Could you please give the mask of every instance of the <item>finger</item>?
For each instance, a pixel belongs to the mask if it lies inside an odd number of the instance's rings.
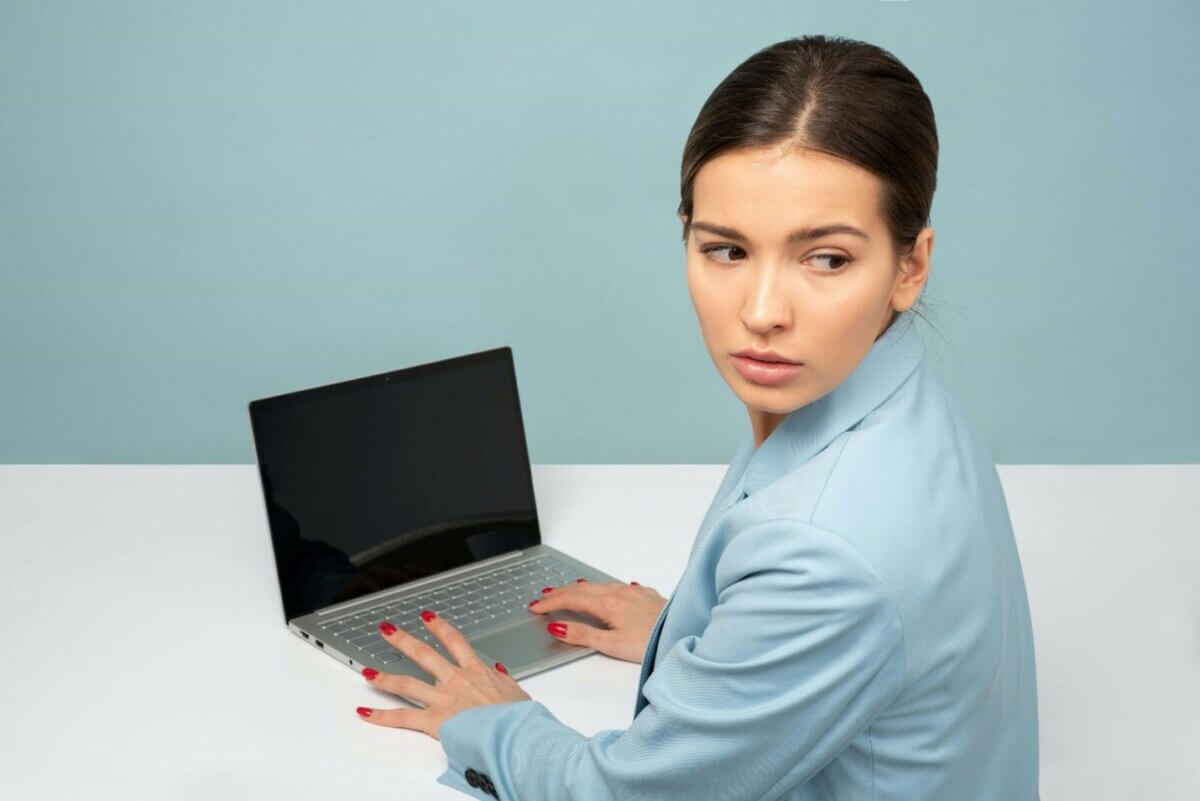
[[[487,669],[473,647],[462,633],[452,624],[447,620],[438,616],[430,610],[423,610],[420,615],[425,624],[452,655],[460,667],[481,670]]]
[[[544,587],[541,591],[543,598],[552,595],[560,595],[566,593],[604,594],[612,592],[615,588],[625,586],[617,582],[598,582],[585,581],[569,583],[557,586]]]
[[[380,633],[386,641],[436,679],[439,684],[448,679],[456,668],[430,645],[409,634],[389,621],[379,622]]]
[[[360,718],[376,725],[417,730],[433,736],[433,714],[424,709],[407,709],[403,708],[385,709],[359,706],[356,711]]]
[[[559,610],[566,610],[586,613],[596,618],[607,622],[611,614],[611,605],[612,597],[611,592],[594,593],[586,592],[565,592],[548,595],[531,603],[529,607],[531,611],[537,614],[543,614]]]
[[[612,582],[603,583],[585,582],[554,587],[546,587],[542,589],[542,595],[529,602],[528,606],[536,611],[543,611],[548,608],[541,605],[545,602],[552,599],[574,598],[604,596],[611,596],[615,588],[622,586]],[[548,607],[552,608],[572,608],[570,607]]]
[[[615,634],[612,630],[600,629],[584,624],[573,621],[551,621],[547,626],[547,630],[558,639],[566,643],[588,647],[603,651],[610,643]]]
[[[361,672],[371,685],[385,691],[420,704],[423,708],[445,696],[444,693],[428,683],[410,675],[381,672],[370,668],[366,668]]]

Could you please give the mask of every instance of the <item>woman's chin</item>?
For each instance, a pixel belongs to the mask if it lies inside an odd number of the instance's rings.
[[[784,388],[758,385],[742,380],[740,386],[731,386],[735,394],[747,407],[749,411],[784,416],[810,402],[807,393],[800,393],[794,390],[788,391]]]

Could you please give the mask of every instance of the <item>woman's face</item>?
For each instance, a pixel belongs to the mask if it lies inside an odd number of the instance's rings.
[[[896,314],[911,307],[926,280],[933,235],[931,227],[922,230],[912,255],[898,265],[887,228],[878,208],[883,183],[869,172],[839,159],[813,151],[783,152],[774,147],[729,151],[706,162],[696,175],[693,192],[693,216],[687,249],[687,284],[708,352],[722,377],[748,407],[758,446],[788,413],[819,398],[836,388],[856,367]],[[745,349],[774,352],[799,366],[765,377],[760,362],[739,360],[734,354]],[[822,227],[841,223],[861,231],[829,233],[787,241],[791,232]]]

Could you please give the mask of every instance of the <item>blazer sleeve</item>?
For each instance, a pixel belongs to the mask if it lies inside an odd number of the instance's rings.
[[[437,780],[481,799],[505,801],[547,801],[595,799],[770,799],[780,797],[815,775],[870,725],[898,694],[904,683],[904,638],[900,617],[878,575],[861,554],[841,537],[802,521],[775,519],[754,523],[731,536],[716,564],[717,603],[701,636],[689,635],[675,641],[642,686],[648,702],[626,730],[606,729],[589,738],[557,720],[542,703],[531,700],[467,708],[444,722],[438,732],[449,765]]]

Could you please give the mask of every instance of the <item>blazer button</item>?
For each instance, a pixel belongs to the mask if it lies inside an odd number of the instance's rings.
[[[465,775],[468,782],[472,787],[480,787],[480,778],[478,773],[472,769],[467,769]]]

